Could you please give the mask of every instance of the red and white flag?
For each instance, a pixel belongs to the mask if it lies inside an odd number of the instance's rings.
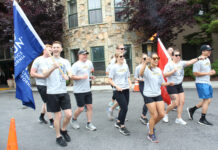
[[[165,66],[171,58],[163,44],[159,38],[158,37],[157,47],[157,51],[158,55],[160,58],[158,65],[158,66],[161,70],[163,72]],[[170,96],[169,95],[166,89],[167,88],[162,86],[161,89],[161,95],[164,101],[169,105],[171,102]],[[167,81],[166,78],[165,79],[164,77],[165,81]]]

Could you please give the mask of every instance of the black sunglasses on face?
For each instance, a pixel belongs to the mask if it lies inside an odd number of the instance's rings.
[[[125,56],[122,55],[118,57],[122,58]]]
[[[177,57],[180,56],[178,57],[182,56],[179,54],[174,55]]]
[[[142,58],[145,60],[146,60],[146,57]]]

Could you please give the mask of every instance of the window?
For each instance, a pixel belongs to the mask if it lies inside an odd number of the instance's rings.
[[[102,76],[105,75],[105,62],[104,51],[104,47],[102,46],[98,47],[93,47],[91,48],[92,60],[95,71],[94,70],[94,75],[98,76]]]
[[[124,45],[126,50],[125,57],[127,64],[129,68],[131,75],[132,73],[132,58],[131,45]]]
[[[75,63],[78,59],[78,53],[79,49],[72,49],[71,52],[70,57],[71,55],[70,61],[71,59],[71,64]]]
[[[89,20],[89,24],[103,23],[102,22],[102,11],[101,4],[101,0],[88,0],[88,6]]]
[[[126,7],[125,2],[124,4],[123,0],[116,0],[114,1],[115,7],[115,21],[120,22],[125,22],[128,20],[124,18],[126,17],[124,15],[120,15],[120,12],[124,10]]]
[[[78,22],[77,11],[77,4],[76,0],[69,0],[68,3],[68,16],[69,24],[69,28],[76,27],[78,26]]]
[[[142,44],[142,53],[148,54],[147,53],[147,45],[146,44]]]

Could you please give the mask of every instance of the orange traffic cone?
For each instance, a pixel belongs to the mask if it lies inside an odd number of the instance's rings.
[[[15,120],[16,119],[12,118],[10,124],[9,134],[8,139],[7,150],[18,150],[18,147],[16,133]]]
[[[139,83],[136,79],[134,87],[134,92],[139,92],[140,91],[139,88]]]

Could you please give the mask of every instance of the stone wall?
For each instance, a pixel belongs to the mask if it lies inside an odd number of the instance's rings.
[[[68,22],[67,7],[65,7],[65,16],[64,41],[65,56],[70,60],[70,51],[73,49],[87,49],[89,52],[91,47],[100,46],[104,46],[105,62],[106,68],[110,60],[110,57],[114,54],[117,44],[130,44],[132,52],[132,61],[133,73],[135,68],[138,63],[138,57],[140,57],[142,53],[141,47],[141,43],[138,43],[138,38],[137,38],[140,34],[133,32],[129,32],[127,23],[123,22],[115,22],[114,7],[114,0],[102,0],[102,9],[103,23],[99,24],[90,25],[88,21],[88,6],[87,4],[88,0],[78,0],[77,6],[78,16],[78,27],[69,29]],[[106,81],[105,77],[99,76],[93,84],[104,84]],[[64,3],[67,5],[67,2]]]

